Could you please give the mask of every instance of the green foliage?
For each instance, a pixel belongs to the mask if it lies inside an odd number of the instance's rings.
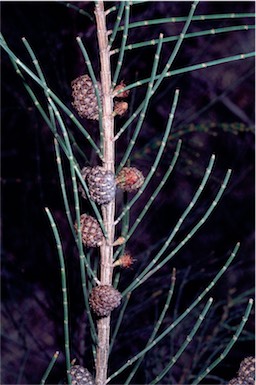
[[[148,20],[133,20],[132,8],[144,3],[124,1],[106,10],[107,25],[109,16],[115,18],[108,30],[109,53],[112,66],[112,88],[116,86],[122,78],[127,54],[137,55],[138,50],[154,47],[155,51],[150,74],[127,85],[124,89],[138,92],[138,101],[135,96],[134,108],[130,115],[115,120],[115,135],[113,141],[120,159],[116,160],[115,169],[117,174],[124,166],[141,160],[147,163],[147,173],[144,184],[133,197],[128,199],[125,193],[116,203],[117,214],[113,224],[125,241],[115,249],[113,261],[123,254],[131,238],[136,232],[169,180],[182,156],[184,146],[181,139],[193,133],[204,133],[217,136],[220,130],[236,135],[253,131],[251,127],[241,122],[229,123],[204,122],[193,124],[175,124],[176,114],[182,107],[179,103],[179,95],[182,90],[173,89],[171,107],[166,113],[165,128],[148,140],[145,146],[138,146],[141,133],[147,123],[153,99],[159,94],[164,81],[195,71],[238,61],[248,60],[255,56],[255,52],[241,52],[189,65],[174,67],[184,43],[205,36],[214,36],[242,31],[246,32],[254,29],[254,25],[245,24],[198,30],[191,32],[187,32],[194,22],[209,20],[250,20],[254,15],[250,13],[212,14],[194,15],[199,6],[197,1],[193,3],[187,16],[159,18]],[[94,62],[90,56],[86,40],[78,36],[76,40],[85,64],[84,73],[88,72],[94,85],[99,109],[99,122],[96,134],[90,131],[90,125],[76,117],[76,113],[62,99],[58,92],[52,89],[30,44],[24,37],[22,41],[29,55],[29,63],[19,57],[8,43],[8,36],[1,36],[1,45],[4,52],[9,56],[15,71],[20,77],[29,96],[53,136],[58,175],[63,205],[70,231],[66,236],[73,239],[79,261],[81,286],[90,332],[90,346],[86,346],[96,363],[98,340],[96,322],[89,306],[88,298],[92,285],[100,283],[99,274],[99,251],[88,252],[82,244],[80,217],[85,204],[81,202],[78,186],[82,185],[87,197],[87,210],[92,212],[99,222],[107,242],[109,240],[104,219],[104,210],[100,209],[90,197],[88,187],[81,174],[81,170],[85,162],[89,163],[90,155],[84,152],[83,141],[87,143],[97,163],[104,161],[104,148],[106,141],[101,97],[97,84],[99,76]],[[231,169],[227,169],[222,177],[217,178],[218,186],[206,209],[203,205],[200,214],[185,235],[182,227],[193,214],[196,205],[200,205],[206,191],[215,166],[216,156],[209,154],[209,164],[201,175],[201,181],[194,190],[192,199],[174,225],[168,229],[168,235],[161,239],[161,245],[148,245],[150,260],[141,270],[136,271],[130,282],[125,281],[126,286],[122,289],[123,279],[127,271],[115,271],[113,285],[120,288],[124,300],[112,330],[112,338],[110,342],[110,353],[114,351],[114,344],[117,340],[130,305],[130,300],[139,287],[148,283],[149,278],[168,267],[173,266],[170,262],[187,244],[208,220],[223,196],[231,179]],[[190,323],[190,330],[170,359],[155,377],[149,380],[152,385],[162,382],[203,326],[209,315],[213,299],[208,297],[209,293],[229,267],[238,252],[239,243],[237,243],[227,261],[214,276],[209,278],[204,288],[199,290],[195,299],[166,326],[165,321],[176,289],[174,269],[164,304],[145,346],[110,374],[106,382],[111,382],[124,372],[126,376],[125,385],[130,384],[149,352],[154,352],[154,348],[158,344],[184,322]],[[66,370],[68,383],[72,383],[69,372],[73,354],[69,318],[69,297],[67,292],[66,271],[61,239],[51,212],[47,207],[46,211],[53,231],[61,267],[61,281],[63,297],[63,320]],[[197,384],[211,372],[226,356],[243,331],[252,309],[252,302],[250,298],[241,322],[232,331],[233,337],[226,340],[226,346],[221,352],[213,353],[211,362],[201,366],[201,371],[194,367],[189,379],[193,384]],[[129,37],[134,28],[140,28],[163,25],[171,25],[178,23],[184,23],[180,33],[165,37],[161,32],[156,38],[143,41],[129,41]],[[92,22],[95,20],[79,3],[75,4],[59,2]],[[43,385],[57,360],[57,352],[53,357],[41,381]],[[150,185],[162,165],[164,173],[156,187]],[[164,48],[168,43],[174,43],[165,63],[162,58]],[[125,135],[129,138],[126,146],[122,141]],[[192,327],[190,316],[197,316]],[[136,205],[143,196],[142,207]],[[228,319],[223,325],[229,330]],[[77,231],[73,230],[76,221]],[[72,193],[67,189],[70,184]]]

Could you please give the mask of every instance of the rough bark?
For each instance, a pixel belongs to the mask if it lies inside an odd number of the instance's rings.
[[[95,10],[100,59],[101,69],[102,99],[102,106],[103,110],[102,114],[103,124],[103,167],[114,172],[115,156],[113,139],[114,135],[113,99],[112,95],[110,59],[107,35],[106,20],[104,9],[104,3],[100,0],[96,5]],[[108,236],[101,248],[100,277],[101,284],[112,284],[112,274],[113,270],[112,263],[113,256],[114,224],[115,201],[113,201],[106,206],[102,206],[102,211],[104,223]],[[96,368],[96,385],[106,385],[108,363],[110,323],[110,316],[102,318],[97,321],[98,343],[97,349]]]

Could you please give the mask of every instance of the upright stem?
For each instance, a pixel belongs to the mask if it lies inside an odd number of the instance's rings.
[[[103,167],[114,172],[115,153],[114,148],[114,140],[113,142],[114,132],[113,101],[111,83],[111,75],[110,58],[105,15],[103,1],[97,1],[95,10],[100,58],[101,70],[102,100],[102,107],[103,145]],[[104,225],[108,236],[101,248],[100,276],[100,280],[102,284],[108,285],[112,284],[112,277],[113,269],[112,265],[113,255],[113,249],[112,245],[114,238],[114,219],[115,201],[111,201],[107,206],[102,206],[102,210]],[[96,363],[96,385],[106,385],[108,362],[109,348],[110,320],[110,316],[102,318],[97,321],[98,341]]]

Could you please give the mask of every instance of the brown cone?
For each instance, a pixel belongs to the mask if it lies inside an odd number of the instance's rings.
[[[96,219],[86,214],[82,214],[80,218],[81,233],[83,245],[90,247],[98,247],[102,245],[103,239],[103,233],[99,224]],[[75,228],[77,231],[77,224],[75,224]]]
[[[97,203],[101,205],[107,204],[113,200],[115,196],[116,188],[115,177],[113,172],[104,168],[100,166],[97,166],[92,168],[87,174],[87,178],[88,186],[91,198]]]
[[[79,365],[73,365],[70,370],[71,380],[72,385],[95,385],[95,382],[90,372],[85,368]]]
[[[90,306],[95,314],[100,317],[104,317],[109,316],[112,311],[113,310],[120,305],[121,301],[121,296],[120,292],[109,285],[101,285],[93,288],[90,294],[89,301]]]
[[[229,383],[228,385],[255,385],[255,358],[253,357],[247,357],[241,362],[237,377],[232,379]]]
[[[125,191],[131,192],[136,190],[140,188],[144,182],[144,177],[142,173],[137,168],[133,167],[124,167],[119,173],[116,178],[116,183],[119,188]]]
[[[98,104],[94,85],[91,79],[88,75],[83,75],[73,80],[71,84],[72,88],[72,96],[74,100],[72,104],[77,111],[80,116],[88,119],[95,120],[99,120]],[[101,88],[101,83],[97,82],[98,87],[100,96],[100,98],[102,93]]]

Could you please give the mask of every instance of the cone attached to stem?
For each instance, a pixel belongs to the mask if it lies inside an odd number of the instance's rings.
[[[95,86],[92,80],[89,75],[85,74],[77,78],[71,82],[72,92],[72,96],[74,100],[72,104],[77,111],[80,116],[92,120],[99,120],[99,110],[98,103],[96,95]],[[122,91],[126,85],[122,82],[117,86],[115,88],[113,93],[120,92],[114,97],[120,100],[127,98],[129,94],[129,90]],[[128,107],[128,103],[121,101],[115,102],[114,115],[123,115],[127,111]],[[100,82],[97,82],[97,86],[99,93],[100,99],[102,105],[102,87]]]
[[[83,75],[73,80],[71,84],[72,90],[72,96],[74,100],[72,104],[77,111],[80,116],[88,119],[95,120],[99,120],[99,112],[97,99],[94,85],[91,79],[88,75]],[[101,84],[97,82],[100,98],[102,94]]]
[[[73,365],[70,370],[71,380],[72,385],[95,385],[95,382],[90,372],[85,368],[80,365]]]
[[[98,247],[102,245],[104,236],[100,226],[96,219],[86,214],[82,214],[80,218],[80,222],[82,241],[85,246],[92,247]],[[75,227],[76,231],[78,227],[76,222]]]
[[[99,317],[105,317],[109,316],[112,311],[117,307],[120,305],[122,297],[119,291],[114,288],[113,286],[109,285],[101,285],[93,288],[90,294],[89,301],[90,306],[95,314]]]
[[[123,190],[128,192],[132,192],[137,190],[141,187],[144,182],[144,177],[141,171],[134,167],[124,167],[119,173],[116,178],[116,183],[119,188]]]
[[[89,191],[91,199],[97,203],[101,205],[107,204],[113,200],[115,196],[116,188],[115,176],[113,172],[104,168],[100,166],[92,167],[86,167],[81,170],[81,173],[83,177],[88,184]],[[82,196],[86,199],[86,195],[81,186],[79,191],[82,191]]]

